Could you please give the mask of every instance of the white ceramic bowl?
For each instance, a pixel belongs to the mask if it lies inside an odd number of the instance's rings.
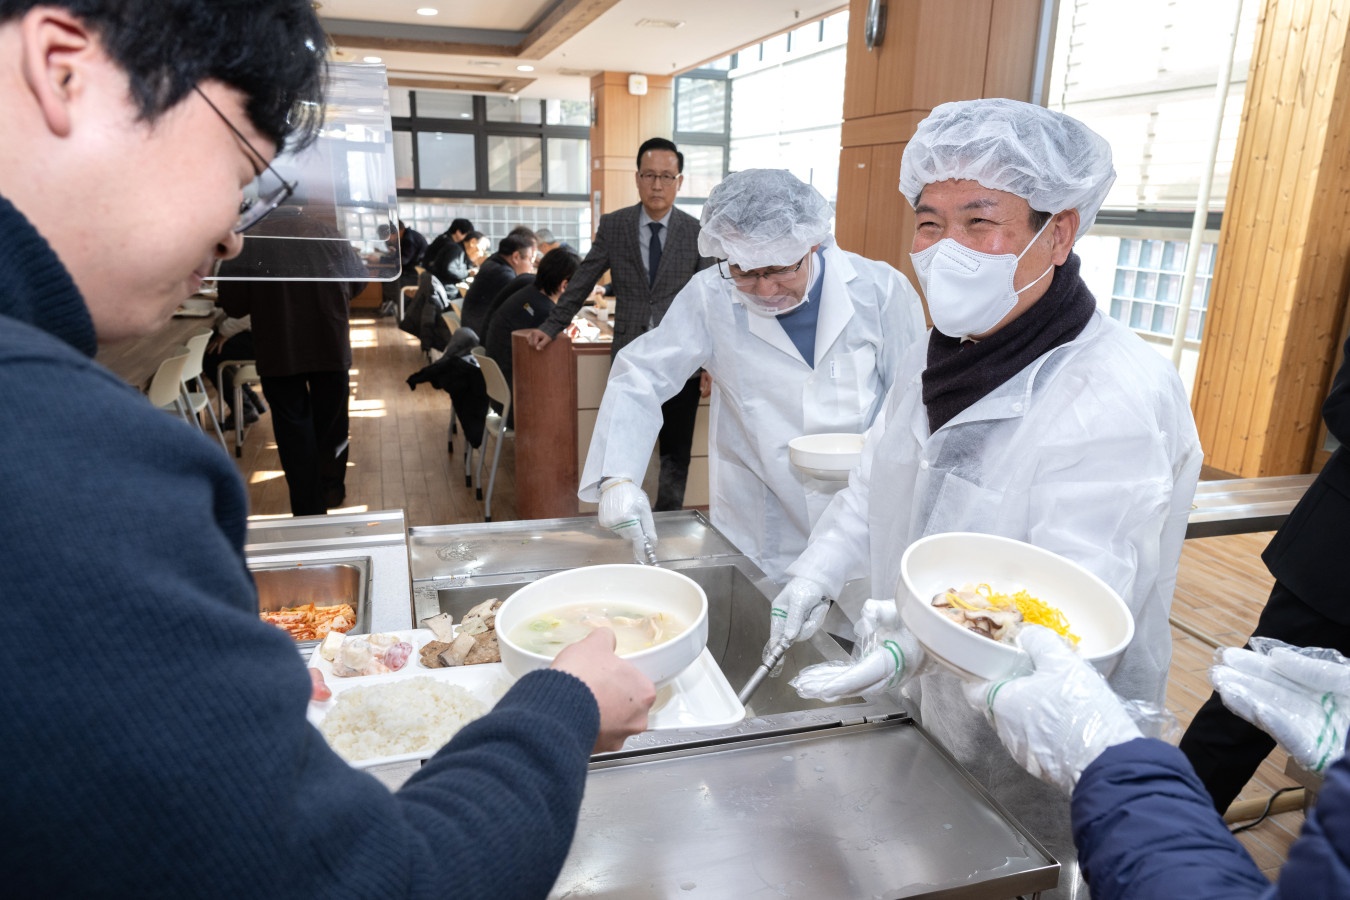
[[[846,481],[851,470],[860,462],[864,435],[848,433],[826,433],[800,436],[789,441],[789,458],[793,465],[806,474],[817,479],[831,481]]]
[[[1062,612],[1072,632],[1080,637],[1078,652],[1107,675],[1135,633],[1132,614],[1118,594],[1094,574],[1066,558],[1023,542],[998,536],[961,532],[932,535],[913,543],[901,559],[901,580],[896,589],[896,602],[903,621],[931,656],[961,675],[990,681],[1031,670],[1029,658],[1021,648],[992,640],[954,622],[930,605],[933,597],[941,591],[966,584],[986,583],[1002,594],[1022,589]]]
[[[581,604],[632,603],[637,606],[667,611],[690,625],[671,640],[624,657],[650,678],[658,688],[670,682],[699,657],[705,647],[708,633],[707,596],[701,587],[689,577],[669,569],[632,564],[616,564],[585,567],[552,574],[527,585],[505,599],[496,616],[496,629],[502,660],[509,674],[517,679],[531,670],[549,666],[553,658],[524,649],[510,638],[517,626],[553,609]]]

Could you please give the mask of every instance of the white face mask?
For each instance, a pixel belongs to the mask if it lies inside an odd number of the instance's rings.
[[[806,259],[807,272],[801,296],[797,297],[786,293],[781,293],[770,296],[763,296],[747,292],[737,288],[735,295],[748,312],[765,318],[781,316],[797,309],[809,301],[809,289],[814,283],[814,263],[815,253],[811,253]]]
[[[990,331],[1013,309],[1020,294],[1033,286],[1054,269],[1053,263],[1033,281],[1017,290],[1013,284],[1018,262],[1049,224],[1048,219],[1020,254],[987,254],[967,248],[951,238],[945,238],[920,252],[911,254],[911,259],[928,304],[929,313],[937,330],[951,337],[963,339]]]

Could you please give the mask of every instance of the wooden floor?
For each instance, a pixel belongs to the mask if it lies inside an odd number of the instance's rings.
[[[398,330],[392,318],[374,319],[357,311],[352,320],[353,355],[350,458],[347,482],[347,510],[404,509],[409,526],[481,522],[484,506],[464,484],[462,435],[455,438],[456,456],[447,454],[448,395],[425,384],[411,391],[404,380],[425,363],[415,339]],[[1254,626],[1271,586],[1271,578],[1258,558],[1270,533],[1190,540],[1185,545],[1172,617],[1189,628],[1173,628],[1174,654],[1169,678],[1168,707],[1184,727],[1210,692],[1206,677],[1214,648],[1189,632],[1199,631],[1227,644],[1240,646]],[[249,430],[239,467],[248,484],[254,518],[289,515],[289,505],[267,415]],[[1303,822],[1302,812],[1278,813],[1239,837],[1264,872],[1274,878]],[[509,439],[504,446],[492,500],[494,522],[516,518],[513,445]],[[1295,785],[1284,773],[1285,753],[1278,749],[1265,763],[1238,800],[1266,799],[1275,789]]]

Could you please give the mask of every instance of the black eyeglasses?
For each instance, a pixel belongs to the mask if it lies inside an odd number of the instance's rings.
[[[726,260],[718,260],[717,265],[719,273],[723,279],[735,282],[739,288],[754,288],[759,280],[763,279],[775,284],[783,284],[789,281],[801,268],[809,253],[793,266],[757,272],[743,272],[732,268]]]
[[[298,183],[285,181],[239,130],[209,98],[199,87],[194,85],[194,90],[219,117],[264,168],[257,171],[257,178],[261,179],[263,171],[269,172],[280,181],[280,186],[265,194],[260,191],[255,191],[252,196],[246,194],[240,205],[238,218],[233,228],[234,233],[241,234],[257,224],[293,194]]]
[[[637,177],[646,183],[651,184],[658,182],[664,186],[669,186],[681,176],[664,173],[640,172]]]

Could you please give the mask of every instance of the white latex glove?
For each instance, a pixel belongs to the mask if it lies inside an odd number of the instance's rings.
[[[1210,680],[1229,710],[1269,733],[1305,768],[1320,773],[1343,754],[1350,717],[1350,661],[1334,650],[1319,648],[1296,648],[1271,639],[1255,638],[1251,642],[1256,651],[1225,647],[1217,664],[1210,669]]]
[[[925,656],[916,638],[902,626],[894,602],[869,599],[864,603],[859,621],[855,625],[855,633],[859,639],[857,651],[860,657],[850,665],[828,662],[806,667],[790,683],[802,697],[833,703],[847,697],[875,695],[898,687],[919,672]]]
[[[1036,670],[1029,674],[994,682],[968,682],[963,686],[968,701],[987,716],[1011,756],[1031,774],[1070,793],[1084,770],[1106,748],[1143,736],[1140,730],[1101,674],[1049,628],[1027,625],[1020,633],[1020,645],[1029,655]]]
[[[601,525],[628,539],[632,544],[636,558],[644,564],[648,561],[645,550],[648,544],[654,550],[657,540],[650,504],[644,492],[628,478],[606,478],[601,485],[601,496],[598,509],[598,519]]]
[[[763,654],[763,662],[769,662],[774,648],[784,641],[790,643],[810,638],[819,628],[829,607],[829,596],[826,588],[813,580],[801,577],[792,577],[772,603],[770,622],[771,635]]]

